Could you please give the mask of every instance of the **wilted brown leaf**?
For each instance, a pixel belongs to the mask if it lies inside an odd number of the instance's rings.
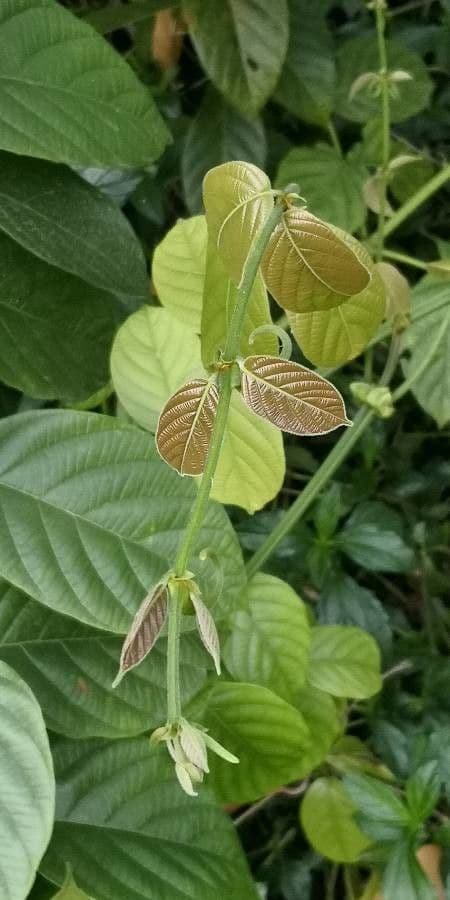
[[[352,424],[347,418],[343,400],[339,392],[330,382],[313,371],[294,362],[275,357],[260,355],[248,357],[243,364],[242,377],[242,389],[244,398],[249,407],[258,415],[266,419],[284,431],[299,435],[316,435],[326,433],[344,425]]]
[[[281,222],[273,232],[262,261],[262,269],[267,288],[282,307],[291,312],[304,312],[304,298],[310,296],[319,281],[325,289],[347,297],[358,293],[366,287],[370,280],[370,272],[349,246],[340,239],[333,229],[304,209],[292,207],[286,211]]]
[[[165,583],[159,584],[150,591],[141,604],[136,614],[131,627],[124,641],[121,652],[119,672],[113,684],[113,688],[117,686],[127,672],[142,662],[151,650],[160,634],[166,619],[168,609],[169,591]]]
[[[167,463],[182,475],[200,476],[204,469],[218,401],[218,392],[214,382],[201,379],[194,379],[183,386],[168,400],[160,415],[156,435],[156,443],[159,453]]]

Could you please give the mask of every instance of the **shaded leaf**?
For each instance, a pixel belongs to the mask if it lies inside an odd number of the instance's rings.
[[[349,245],[340,239],[333,229],[304,209],[292,206],[284,214],[282,220],[272,233],[262,263],[262,269],[267,288],[281,306],[292,313],[304,310],[310,294],[317,289],[317,281],[323,289],[348,297],[360,293],[370,282],[371,274]]]
[[[42,160],[19,157],[3,152],[0,156],[0,228],[29,251],[50,264],[79,277],[88,283],[104,290],[145,298],[149,290],[144,256],[140,244],[125,217],[115,204],[68,168],[51,164]]]
[[[152,266],[152,279],[160,301],[175,317],[195,331],[200,332],[202,309],[202,299],[206,261],[207,231],[205,216],[195,216],[188,219],[179,219],[157,246],[154,252]]]
[[[305,680],[309,654],[310,629],[304,604],[290,586],[273,576],[260,573],[254,576],[249,583],[245,597],[245,604],[229,618],[230,633],[224,648],[224,659],[228,670],[236,681],[257,683],[269,688],[276,694],[294,705]]]
[[[309,147],[293,147],[281,161],[276,178],[276,187],[282,189],[291,182],[299,185],[300,193],[307,201],[308,207],[314,215],[350,232],[357,231],[365,221],[366,213],[362,190],[363,184],[367,176],[367,170],[365,166],[357,162],[350,156],[345,157],[329,144],[319,143]]]
[[[244,114],[254,115],[269,97],[275,87],[287,49],[289,26],[286,0],[278,0],[276,8],[270,0],[253,0],[252,4],[244,0],[209,0],[206,4],[201,0],[184,0],[184,7],[192,39],[203,67],[212,81],[228,100]]]
[[[301,824],[309,841],[315,850],[327,858],[336,862],[351,863],[356,862],[363,851],[369,847],[371,842],[360,830],[354,819],[355,808],[340,781],[333,777],[323,777],[315,780],[306,793],[301,805]]]
[[[194,607],[198,631],[203,645],[214,661],[215,668],[218,675],[221,673],[220,656],[220,644],[216,626],[213,617],[198,593],[191,593],[191,599]]]
[[[196,487],[187,479],[181,479],[161,461],[147,434],[108,416],[63,410],[46,410],[22,414],[0,421],[1,458],[0,471],[0,494],[2,513],[0,520],[0,574],[46,606],[91,625],[123,635],[128,631],[137,607],[149,584],[157,583],[171,567],[196,494]],[[192,551],[190,565],[195,573],[200,566],[202,590],[211,596],[212,612],[216,619],[235,603],[244,581],[242,559],[237,539],[223,510],[216,504],[210,505]],[[224,587],[220,595],[214,593],[216,578],[198,559],[198,553],[211,546],[221,559]]]
[[[374,501],[358,505],[344,526],[338,538],[339,546],[356,563],[370,570],[379,571],[395,572],[410,571],[414,565],[414,553],[404,540],[402,522],[399,515],[383,503]]]
[[[211,498],[223,503],[232,504],[242,507],[252,514],[274,498],[282,487],[285,471],[285,462],[283,440],[279,430],[270,423],[254,416],[237,390],[233,389],[225,433],[211,491]]]
[[[114,388],[122,405],[128,414],[141,426],[152,431],[156,431],[159,415],[163,406],[178,387],[195,374],[203,374],[200,358],[200,339],[166,309],[145,306],[127,318],[117,333],[112,347],[110,364]]]
[[[9,900],[23,900],[32,886],[37,869],[49,841],[53,826],[54,804],[54,780],[52,760],[45,727],[39,706],[30,689],[8,665],[0,661],[0,709],[1,715],[0,766],[0,784],[2,799],[0,814],[0,878],[3,896]]]
[[[244,362],[242,369],[242,387],[244,400],[253,412],[262,417],[267,419],[282,430],[294,434],[311,435],[327,433],[343,425],[349,425],[342,397],[335,387],[328,381],[314,372],[294,362],[275,357],[261,356],[248,357]]]
[[[408,332],[408,343],[412,350],[409,360],[402,363],[404,373],[406,377],[422,366],[424,361],[435,347],[434,351],[425,368],[414,382],[411,389],[420,406],[430,415],[434,418],[439,428],[444,427],[450,420],[450,307],[448,305],[413,323]],[[448,284],[444,289],[448,301]],[[434,293],[430,285],[430,295]]]
[[[363,699],[371,696],[381,690],[380,655],[378,647],[373,638],[359,628],[347,626],[330,626],[313,627],[308,680],[312,685],[337,697]]]
[[[208,170],[220,164],[234,160],[241,160],[253,163],[261,168],[265,166],[267,146],[263,122],[259,118],[253,119],[246,118],[226,102],[213,88],[207,91],[195,117],[190,124],[183,147],[182,162],[182,175],[185,199],[188,209],[195,214],[202,210],[202,181]]]
[[[61,888],[52,898],[52,900],[90,900],[87,894],[79,888],[77,887],[70,870],[69,870],[64,883]]]
[[[235,284],[239,286],[248,256],[257,234],[273,209],[274,202],[269,178],[263,171],[250,163],[238,162],[225,163],[210,170],[205,177],[203,185],[203,196],[209,235],[223,262],[225,269]]]
[[[305,778],[325,761],[335,741],[342,733],[345,726],[343,714],[333,697],[307,683],[296,700],[295,705],[304,718],[309,730],[309,740],[299,763],[298,778]]]
[[[335,625],[350,625],[359,627],[373,636],[385,653],[390,649],[392,641],[392,634],[388,615],[378,597],[372,592],[344,573],[340,573],[327,580],[322,590],[318,605],[318,615],[320,624]]]
[[[414,900],[435,900],[439,896],[436,891],[435,886],[431,883],[417,859],[410,841],[406,837],[393,846],[383,877],[383,891],[386,898],[405,896],[406,897],[414,897]],[[442,881],[436,883],[442,891]],[[441,891],[440,897],[444,896]]]
[[[201,475],[205,466],[218,403],[218,390],[213,380],[196,379],[188,382],[169,399],[161,412],[156,433],[156,446],[162,458],[182,475]]]
[[[142,900],[182,899],[200,894],[204,900],[216,900],[219,894],[233,900],[255,900],[255,894],[244,857],[236,839],[232,824],[203,787],[199,786],[199,797],[195,803],[183,793],[176,779],[172,762],[162,746],[151,750],[147,737],[110,742],[60,740],[53,751],[58,788],[58,809],[52,841],[41,868],[46,877],[57,883],[63,882],[67,863],[71,866],[77,885],[98,900],[138,897]]]
[[[52,0],[3,0],[0,13],[0,144],[2,148],[16,153],[39,157],[76,166],[125,167],[146,165],[158,157],[168,142],[169,134],[148,91],[121,56],[85,23]]]
[[[116,687],[120,682],[125,674],[143,661],[152,649],[161,632],[166,620],[168,612],[169,590],[166,583],[161,583],[156,588],[152,589],[144,599],[135,616],[130,629],[123,643],[120,659],[119,672],[111,686]]]

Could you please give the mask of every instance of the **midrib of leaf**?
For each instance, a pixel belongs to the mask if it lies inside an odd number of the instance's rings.
[[[182,459],[181,468],[183,468],[186,455],[201,413],[206,401],[209,391],[215,380],[215,375],[208,380],[208,381],[204,388],[202,396],[194,417],[191,427],[190,426],[188,437],[185,443]]]

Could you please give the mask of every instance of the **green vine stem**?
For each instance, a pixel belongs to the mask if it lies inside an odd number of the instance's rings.
[[[376,260],[381,260],[383,252],[385,232],[385,221],[387,201],[387,185],[390,154],[390,112],[389,89],[389,77],[385,37],[386,21],[385,15],[386,11],[385,0],[376,0],[375,4],[377,37],[380,68],[379,72],[381,87],[382,138],[381,164],[379,172],[379,206]]]
[[[391,250],[385,249],[383,251],[383,258],[395,261],[410,267],[419,269],[423,271],[428,271],[428,264],[422,260],[416,259],[406,254]]]
[[[273,230],[281,219],[284,207],[283,197],[276,200],[273,210],[257,236],[246,263],[236,305],[233,311],[224,351],[225,362],[219,374],[219,399],[206,464],[184,534],[176,556],[174,572],[176,578],[182,578],[186,570],[196,537],[203,521],[224,436],[231,398],[233,371],[236,358],[239,352],[240,339],[248,302],[254,282],[260,266],[261,260]],[[183,590],[180,585],[171,592],[168,619],[167,682],[167,700],[169,721],[175,721],[180,715],[179,662],[179,649],[183,595],[179,593]]]
[[[450,163],[443,168],[424,185],[389,218],[385,225],[384,234],[385,238],[391,234],[421,205],[427,200],[447,182],[450,178]]]

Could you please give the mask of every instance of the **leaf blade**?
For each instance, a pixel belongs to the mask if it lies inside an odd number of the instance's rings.
[[[197,476],[202,474],[206,463],[218,402],[218,391],[214,380],[197,379],[188,382],[175,393],[168,401],[161,412],[156,433],[156,446],[162,458],[181,475]]]

